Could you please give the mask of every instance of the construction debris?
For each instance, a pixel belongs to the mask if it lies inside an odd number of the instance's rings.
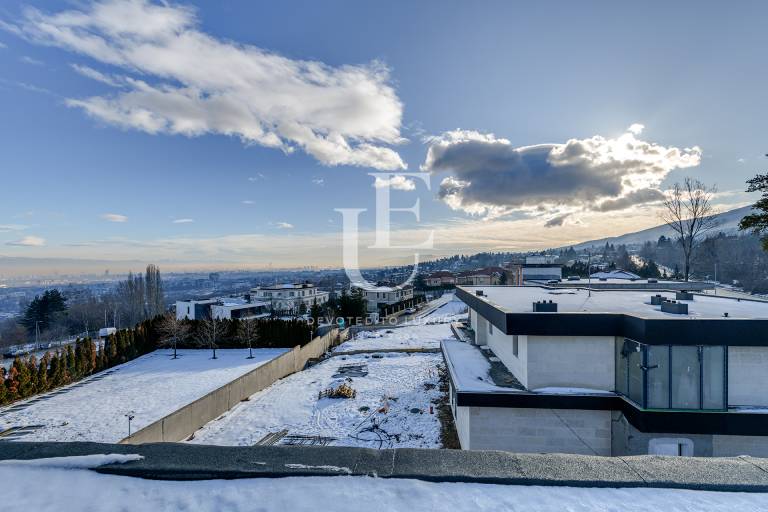
[[[331,387],[319,393],[318,398],[319,399],[326,397],[327,398],[355,398],[357,393],[355,389],[351,387],[348,383],[345,382],[336,387]]]

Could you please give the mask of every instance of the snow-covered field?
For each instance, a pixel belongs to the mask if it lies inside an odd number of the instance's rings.
[[[449,324],[436,324],[432,325],[410,325],[367,331],[359,331],[354,338],[347,341],[335,348],[333,352],[347,352],[357,350],[386,350],[409,349],[439,349],[441,340],[454,338]]]
[[[431,305],[427,313],[417,317],[399,326],[360,332],[353,338],[335,348],[333,352],[347,352],[357,350],[386,350],[409,349],[439,349],[441,340],[454,339],[450,326],[450,322],[466,317],[467,306],[452,294],[446,294]]]
[[[509,511],[534,512],[605,512],[612,511],[635,512],[694,512],[732,511],[747,512],[765,511],[768,506],[768,494],[678,490],[674,489],[542,487],[464,483],[436,483],[413,480],[345,476],[333,477],[303,477],[194,481],[161,481],[99,474],[84,468],[108,462],[119,462],[130,457],[105,455],[41,460],[30,464],[23,461],[6,461],[0,464],[0,480],[14,483],[3,490],[3,504],[6,509],[44,512],[149,510],[156,512],[184,510],[202,512],[230,511],[235,512],[258,510],[264,512],[315,512],[325,510],[357,512],[449,510],[458,512]]]
[[[55,390],[25,407],[16,404],[0,411],[0,430],[12,427],[38,426],[17,439],[25,441],[81,441],[116,442],[128,435],[126,414],[133,413],[132,430],[136,431],[285,352],[285,349],[254,349],[255,359],[246,359],[248,350],[217,350],[218,359],[212,360],[210,350],[178,350],[180,357],[175,360],[171,359],[172,350],[159,350],[113,368],[79,383]]]
[[[270,432],[277,432],[286,429],[290,435],[322,436],[336,438],[332,445],[357,446],[374,448],[407,447],[438,448],[440,425],[436,414],[430,414],[430,402],[439,398],[438,383],[438,364],[442,364],[442,355],[433,353],[415,354],[393,353],[332,357],[306,370],[290,375],[238,405],[221,418],[211,422],[196,433],[192,442],[203,444],[230,445],[253,445]],[[343,383],[345,380],[357,393],[356,398],[317,398],[320,392]],[[365,365],[368,374],[364,376],[335,376],[343,365]]]

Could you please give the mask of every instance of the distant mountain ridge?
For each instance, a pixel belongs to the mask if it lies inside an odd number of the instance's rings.
[[[675,233],[668,225],[660,225],[654,227],[639,231],[616,236],[588,241],[572,245],[573,248],[577,250],[595,246],[603,246],[607,243],[615,245],[640,245],[647,241],[656,241],[661,236],[673,237]],[[746,206],[721,213],[715,216],[718,221],[718,226],[712,230],[712,233],[722,232],[726,234],[733,234],[738,231],[738,224],[741,219],[751,211],[752,206]]]

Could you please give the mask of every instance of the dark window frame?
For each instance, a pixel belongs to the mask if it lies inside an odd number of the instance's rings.
[[[615,354],[621,354],[616,363],[625,365],[625,393],[618,389],[619,375],[618,366],[614,370],[616,387],[615,392],[645,410],[712,411],[728,411],[728,345],[696,345],[699,368],[698,401],[698,408],[672,408],[673,394],[673,346],[679,346],[683,347],[691,345],[666,345],[668,352],[668,376],[667,380],[668,392],[668,408],[648,408],[648,347],[652,346],[658,349],[660,345],[650,345],[638,342],[630,338],[624,337],[617,337],[617,343],[632,342],[641,347],[640,353],[642,377],[642,399],[640,403],[630,397],[630,386],[631,378],[629,354],[624,355],[622,351],[616,350]],[[722,390],[723,388],[722,408],[704,408],[704,383],[705,377],[703,357],[704,347],[716,347],[723,347],[723,375]]]

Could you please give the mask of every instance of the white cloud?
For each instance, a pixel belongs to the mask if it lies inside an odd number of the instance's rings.
[[[106,213],[101,215],[101,218],[110,222],[123,223],[128,221],[128,217],[124,215],[112,213]]]
[[[0,233],[5,233],[25,230],[29,227],[28,226],[19,224],[0,224]]]
[[[628,127],[627,132],[631,133],[634,135],[640,135],[644,129],[646,127],[642,124],[638,123],[633,123]]]
[[[0,43],[0,49],[6,49],[7,47],[7,45],[1,42]]]
[[[329,66],[321,62],[290,59],[260,48],[214,37],[202,31],[194,9],[173,4],[156,4],[143,0],[102,0],[82,9],[48,14],[35,9],[27,9],[22,19],[9,29],[33,42],[61,47],[140,75],[141,79],[125,78],[128,90],[111,95],[67,100],[69,106],[79,108],[101,121],[154,134],[179,134],[192,137],[207,134],[218,134],[239,137],[245,144],[256,144],[289,152],[299,147],[325,165],[351,165],[393,170],[407,168],[398,153],[386,146],[401,143],[402,104],[390,82],[388,68],[379,61],[364,65]]]
[[[29,235],[22,238],[18,240],[6,242],[6,245],[12,246],[35,247],[42,247],[46,245],[46,241],[42,238],[37,236]]]
[[[312,181],[313,184],[320,186],[324,186],[324,182],[325,183],[323,178],[313,178]]]
[[[742,157],[743,158],[738,158],[737,161],[739,163],[745,163],[746,161],[746,159]]]
[[[280,229],[293,229],[294,227],[294,225],[286,222],[278,222],[274,225]]]
[[[252,182],[256,182],[265,179],[266,177],[264,174],[259,172],[258,174],[257,172],[254,176],[248,177],[248,181]]]
[[[377,188],[388,186],[395,190],[409,191],[414,190],[416,186],[414,181],[402,175],[395,175],[390,178],[383,178],[376,176],[373,186]]]
[[[551,215],[554,208],[561,214],[589,210],[619,210],[659,200],[663,196],[658,188],[662,181],[672,170],[700,165],[701,148],[685,148],[667,147],[638,139],[632,131],[615,138],[606,138],[598,135],[585,139],[571,139],[565,143],[515,147],[508,140],[474,131],[456,130],[430,139],[426,159],[421,169],[432,172],[447,172],[452,175],[442,179],[438,196],[453,209],[492,218],[520,211],[533,216]]]
[[[44,65],[44,62],[26,55],[19,58],[20,61],[31,65],[40,66]]]
[[[114,87],[120,87],[123,83],[120,78],[107,75],[99,71],[87,66],[75,64],[71,64],[71,67],[78,73],[86,77]]]
[[[180,218],[172,221],[175,224],[194,223],[194,219],[188,218]]]
[[[245,205],[251,205],[255,204],[255,201],[251,200],[244,200],[240,202]]]

